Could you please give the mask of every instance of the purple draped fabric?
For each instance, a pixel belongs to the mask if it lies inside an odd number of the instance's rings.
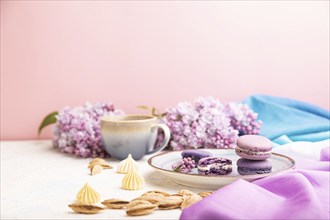
[[[321,151],[320,161],[308,160],[301,160],[297,165],[297,169],[285,172],[279,174],[255,181],[252,183],[242,180],[238,180],[218,190],[201,201],[183,210],[180,220],[191,219],[199,219],[203,220],[212,219],[330,219],[330,153],[329,148],[326,148]]]

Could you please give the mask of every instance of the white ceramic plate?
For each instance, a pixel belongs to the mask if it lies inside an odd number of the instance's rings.
[[[280,154],[272,153],[272,156],[268,159],[272,164],[272,172],[267,174],[244,175],[240,175],[237,171],[236,161],[240,158],[236,154],[234,149],[202,149],[209,152],[214,156],[217,156],[227,158],[232,160],[233,169],[231,174],[220,176],[207,176],[199,175],[196,168],[192,170],[189,174],[174,172],[171,167],[173,164],[181,160],[181,151],[174,151],[166,152],[156,155],[148,159],[148,164],[164,175],[169,178],[174,182],[178,184],[190,187],[205,189],[217,189],[234,181],[238,179],[243,179],[247,181],[252,181],[258,179],[281,172],[287,170],[293,169],[295,166],[295,161],[291,158]]]

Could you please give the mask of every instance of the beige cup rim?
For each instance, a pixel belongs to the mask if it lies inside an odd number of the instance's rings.
[[[137,123],[154,121],[154,120],[158,118],[156,116],[148,115],[147,115],[130,114],[126,115],[117,115],[103,116],[100,118],[101,122],[119,123]],[[121,120],[124,118],[126,118],[126,120]],[[131,120],[128,118],[132,118]]]

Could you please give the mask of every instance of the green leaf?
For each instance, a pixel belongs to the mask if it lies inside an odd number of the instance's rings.
[[[57,123],[56,122],[57,120],[55,116],[59,113],[56,111],[55,111],[51,113],[46,116],[41,123],[38,130],[38,134],[39,136],[43,128],[51,124]]]
[[[182,164],[180,165],[172,171],[176,172],[179,172],[180,168],[184,165]]]

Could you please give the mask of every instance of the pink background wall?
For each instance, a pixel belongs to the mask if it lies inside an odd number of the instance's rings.
[[[37,128],[42,118],[51,111],[59,109],[65,105],[74,106],[85,102],[110,101],[129,113],[141,113],[135,107],[142,104],[156,106],[161,109],[184,100],[192,100],[200,96],[215,96],[225,102],[231,100],[241,100],[251,94],[262,93],[293,98],[313,103],[329,109],[329,1],[290,1],[240,2],[236,1],[188,2],[147,2],[81,1],[1,1],[1,140],[37,138]],[[42,138],[51,138],[51,129],[49,128],[43,133]]]

